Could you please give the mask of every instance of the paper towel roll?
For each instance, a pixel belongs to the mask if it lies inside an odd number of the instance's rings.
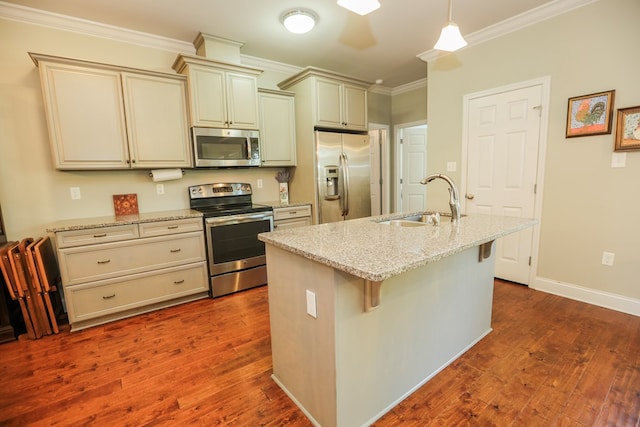
[[[178,169],[163,169],[151,170],[150,174],[152,178],[153,182],[166,181],[171,180],[182,179],[183,175],[182,169],[176,168]]]

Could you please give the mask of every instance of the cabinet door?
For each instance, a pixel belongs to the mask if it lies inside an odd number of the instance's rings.
[[[295,116],[294,97],[281,95],[270,93],[259,93],[261,154],[262,166],[296,166]]]
[[[123,73],[123,83],[125,98],[127,125],[127,132],[129,136],[131,166],[135,168],[170,167],[191,167],[191,161],[186,100],[186,82],[180,79],[139,74]]]
[[[338,82],[320,78],[316,78],[316,125],[322,127],[339,128],[343,128],[342,95],[342,84]]]
[[[343,106],[345,127],[351,129],[366,130],[368,127],[367,112],[367,91],[363,88],[347,84],[344,84],[343,90],[344,100]]]
[[[44,100],[53,157],[56,169],[108,169],[128,167],[128,150],[125,123],[125,116],[122,97],[120,73],[108,70],[88,68],[64,64],[40,62],[40,70]]]
[[[258,103],[257,80],[254,76],[234,73],[227,73],[226,82],[227,86],[228,118],[228,127],[244,129],[258,129]]]
[[[195,65],[189,65],[189,81],[191,101],[190,103],[192,126],[219,127],[217,128],[226,127],[227,122],[226,107],[225,75],[224,71],[213,69],[209,67],[202,67]]]

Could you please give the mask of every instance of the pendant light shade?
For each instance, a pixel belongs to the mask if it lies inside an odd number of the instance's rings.
[[[340,6],[360,15],[365,15],[372,12],[380,7],[380,4],[378,0],[338,0],[337,3]]]
[[[467,43],[462,36],[458,27],[452,20],[452,0],[449,0],[449,23],[442,29],[440,37],[434,47],[434,49],[451,52],[455,51],[467,45]]]
[[[317,16],[313,11],[302,9],[296,9],[294,10],[286,11],[281,18],[283,24],[288,31],[297,34],[303,34],[308,32],[314,27],[317,20]]]

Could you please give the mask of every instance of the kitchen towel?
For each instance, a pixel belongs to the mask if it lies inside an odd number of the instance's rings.
[[[161,169],[151,170],[150,174],[152,178],[153,182],[167,181],[181,179],[183,175],[182,169],[179,168],[175,169]]]

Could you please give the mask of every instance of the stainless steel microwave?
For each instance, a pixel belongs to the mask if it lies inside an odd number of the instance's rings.
[[[195,167],[249,167],[260,166],[261,161],[260,154],[260,149],[259,132],[254,130],[223,129],[194,127],[192,129],[192,136],[194,152]]]

